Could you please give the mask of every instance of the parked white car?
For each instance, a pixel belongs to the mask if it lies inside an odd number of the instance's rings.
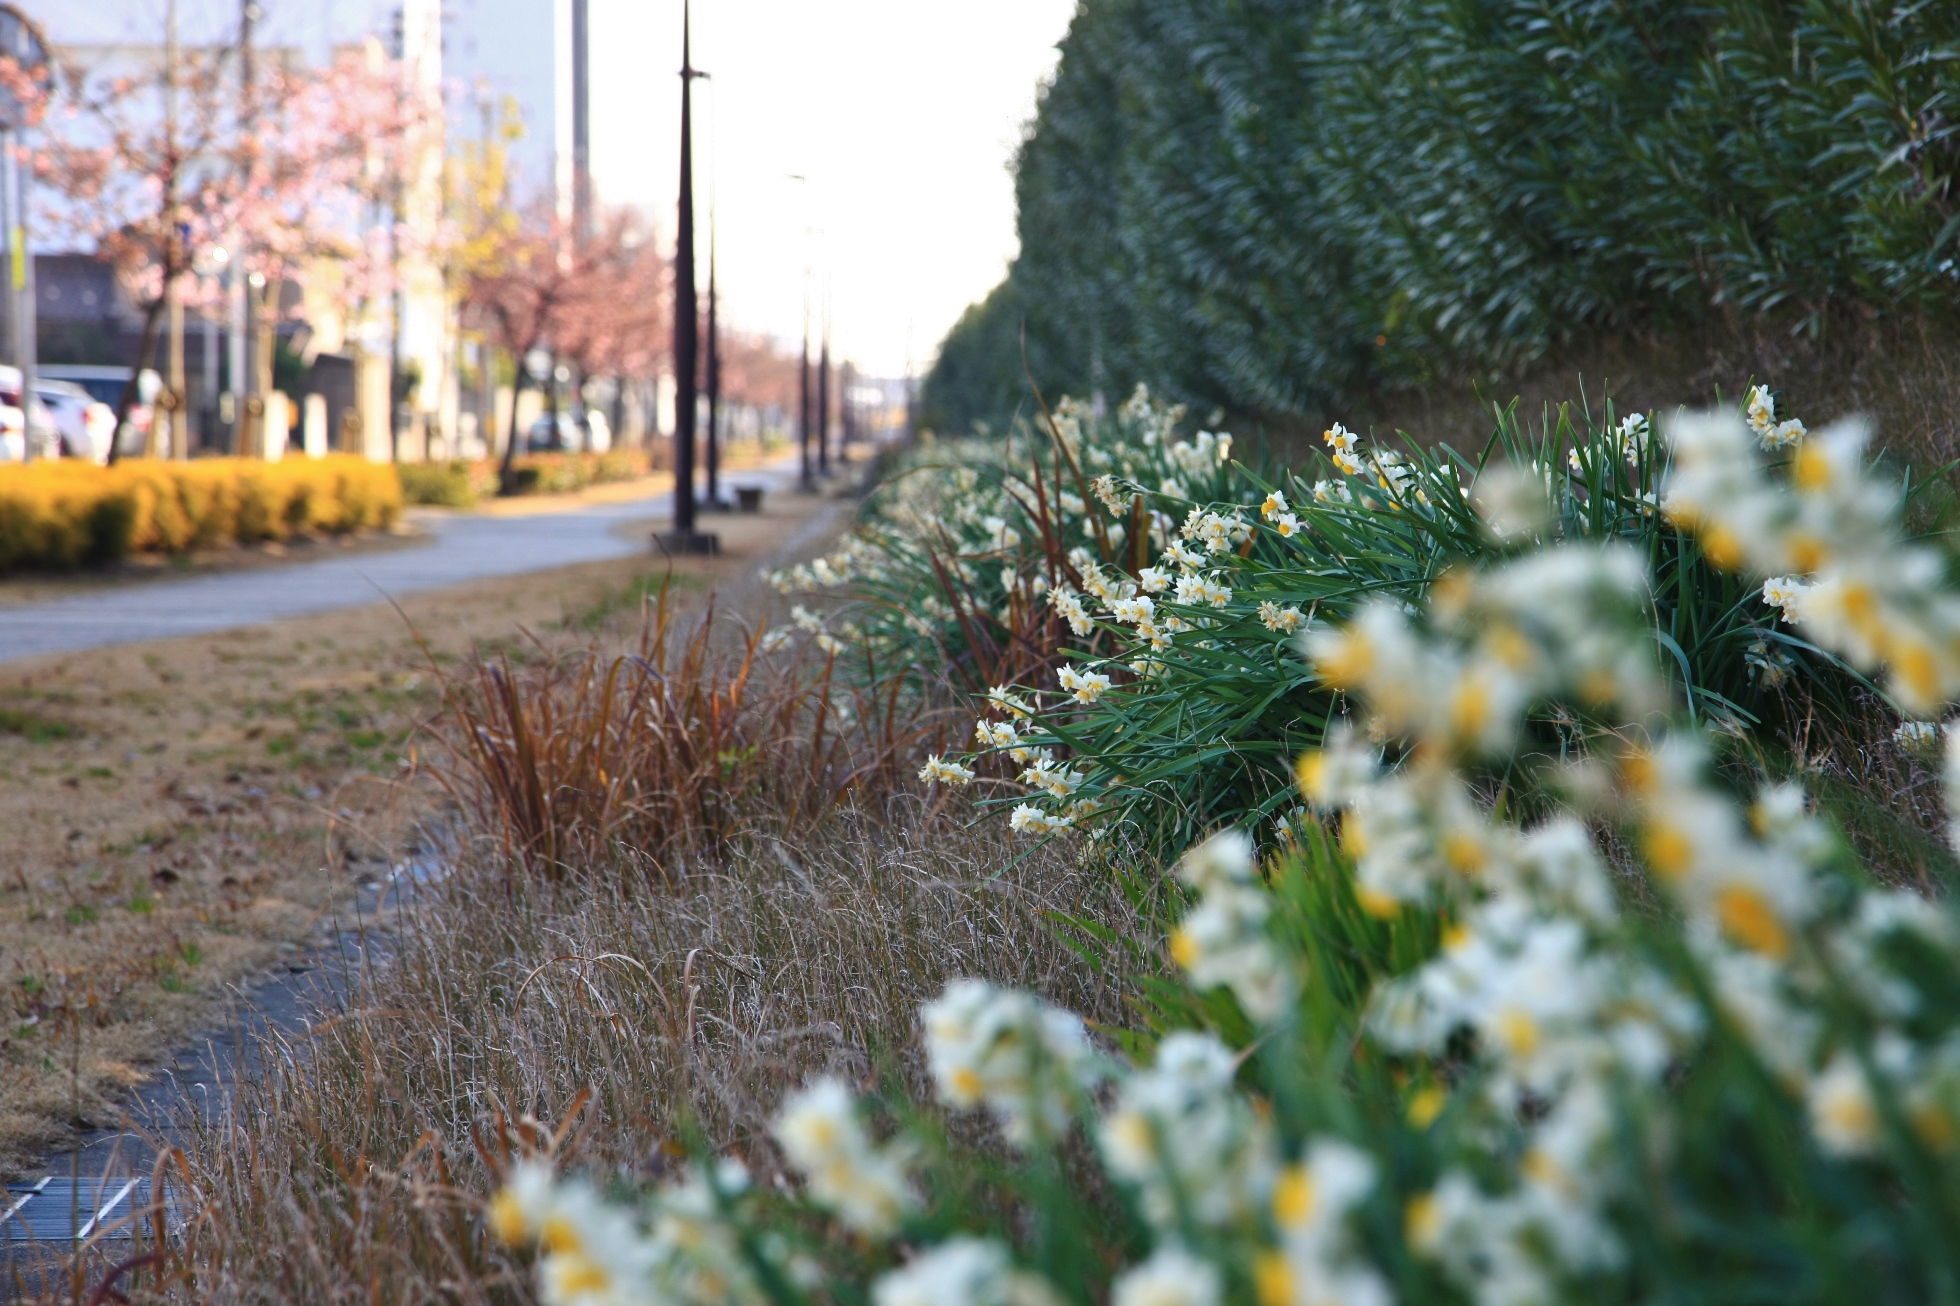
[[[49,457],[58,455],[60,441],[53,417],[45,404],[37,397],[31,408],[32,424],[30,432],[23,420],[23,377],[19,368],[0,365],[0,460],[19,461],[26,456],[28,436],[32,438],[35,457]]]
[[[37,370],[37,384],[56,380],[79,386],[93,398],[109,407],[112,415],[132,372],[130,367],[105,365],[45,364]],[[162,378],[155,370],[146,368],[138,379],[137,402],[132,405],[121,438],[121,450],[124,455],[140,455],[147,449],[150,425],[154,415],[153,405],[162,387]]]
[[[116,425],[114,409],[93,397],[84,387],[72,382],[36,377],[36,396],[49,413],[64,456],[88,459],[101,464],[107,462]]]

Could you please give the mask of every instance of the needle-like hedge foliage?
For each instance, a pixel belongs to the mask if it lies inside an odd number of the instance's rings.
[[[1813,334],[1862,309],[1944,316],[1954,303],[1960,199],[1955,193],[1955,93],[1960,90],[1960,7],[1825,0],[1317,0],[1089,0],[1078,13],[1017,165],[1021,253],[1008,283],[949,335],[925,398],[934,423],[955,428],[999,415],[999,396],[1022,377],[1021,324],[1028,363],[1046,389],[1122,393],[1139,380],[1195,404],[1261,412],[1307,412],[1366,386],[1410,384],[1518,365],[1582,330],[1683,325],[1722,315],[1760,315]]]

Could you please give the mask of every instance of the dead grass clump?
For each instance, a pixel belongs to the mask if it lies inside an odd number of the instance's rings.
[[[936,717],[900,700],[896,682],[883,694],[849,691],[834,676],[835,659],[765,654],[760,630],[728,639],[713,609],[683,625],[664,586],[650,599],[636,644],[611,656],[595,643],[515,662],[508,654],[480,658],[459,671],[433,666],[444,685],[446,716],[435,770],[474,835],[495,840],[503,866],[556,873],[626,858],[665,878],[677,859],[706,855],[752,824],[789,838],[813,829],[853,793],[889,791],[901,780],[931,736]]]
[[[673,1161],[684,1128],[698,1129],[711,1146],[751,1154],[784,1089],[823,1069],[864,1080],[893,1067],[923,1093],[915,1010],[954,976],[973,975],[1029,987],[1095,1020],[1123,1018],[1122,982],[1087,965],[1056,936],[1052,912],[1137,928],[1111,875],[1056,848],[1017,857],[997,824],[976,827],[911,809],[873,822],[850,809],[804,848],[749,835],[667,893],[622,894],[612,872],[513,877],[493,859],[471,861],[421,895],[376,944],[390,959],[361,971],[350,993],[302,1036],[262,1047],[262,1067],[220,1112],[186,1130],[185,1209],[196,1212],[175,1252],[164,1296],[302,1302],[522,1299],[511,1265],[481,1234],[476,1206],[491,1182],[472,1134],[487,1146],[486,1121],[565,1118],[588,1092],[571,1163],[602,1176],[648,1178]]]

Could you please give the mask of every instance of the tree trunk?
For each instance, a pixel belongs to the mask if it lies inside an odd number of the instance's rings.
[[[516,494],[514,462],[518,446],[519,432],[519,400],[523,391],[526,372],[523,363],[523,355],[519,354],[513,386],[512,407],[510,414],[507,444],[501,464],[499,490],[500,495],[509,496]],[[494,411],[490,415],[494,421]],[[494,387],[491,392],[494,400]]]
[[[159,333],[159,324],[165,299],[163,295],[147,305],[137,360],[119,398],[116,415],[116,424],[112,434],[108,462],[112,466],[119,460],[122,428],[138,394],[141,374],[151,365]],[[23,431],[29,431],[28,417],[31,412],[32,397],[23,393]],[[173,409],[173,439],[177,438],[175,429],[176,423]],[[153,424],[157,417],[153,410],[151,417]]]

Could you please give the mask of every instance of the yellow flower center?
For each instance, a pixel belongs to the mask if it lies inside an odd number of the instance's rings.
[[[1259,1254],[1254,1266],[1255,1290],[1259,1306],[1291,1306],[1294,1299],[1292,1268],[1284,1254],[1275,1250],[1267,1250]]]
[[[1481,679],[1476,677],[1466,677],[1460,681],[1452,698],[1451,715],[1452,731],[1460,738],[1472,738],[1483,730],[1490,718],[1490,705],[1488,689]]]
[[[1172,932],[1169,942],[1169,951],[1174,962],[1182,968],[1189,969],[1195,964],[1199,950],[1188,930],[1181,926]]]
[[[1374,652],[1368,640],[1358,632],[1348,631],[1343,633],[1337,646],[1327,655],[1317,660],[1315,669],[1326,683],[1336,689],[1352,688],[1360,683],[1374,662]]]
[[[1603,670],[1593,669],[1582,675],[1575,688],[1583,701],[1593,705],[1603,705],[1613,698],[1617,689],[1617,682],[1611,674]]]
[[[955,1092],[961,1097],[967,1099],[979,1098],[983,1086],[979,1075],[969,1067],[959,1067],[954,1070],[950,1078]]]
[[[1358,885],[1356,891],[1359,904],[1366,913],[1379,919],[1392,919],[1401,911],[1401,902],[1387,894],[1363,885]]]
[[[1788,956],[1791,946],[1790,938],[1767,899],[1759,892],[1746,886],[1730,885],[1719,890],[1715,896],[1717,916],[1725,932],[1743,946],[1780,961]]]
[[[610,1276],[598,1265],[584,1256],[574,1253],[568,1259],[570,1263],[553,1269],[552,1280],[561,1297],[607,1292],[611,1285]]]
[[[1497,1015],[1495,1023],[1497,1036],[1513,1055],[1522,1058],[1527,1058],[1534,1052],[1540,1041],[1540,1032],[1536,1020],[1528,1013],[1516,1008],[1508,1008]]]
[[[1300,790],[1308,798],[1321,799],[1327,768],[1325,753],[1316,750],[1302,753],[1296,762],[1296,776]]]
[[[1869,1095],[1861,1091],[1844,1091],[1829,1094],[1820,1105],[1819,1116],[1835,1135],[1845,1139],[1868,1143],[1877,1136],[1878,1122],[1874,1106]]]
[[[1431,1194],[1423,1194],[1411,1199],[1405,1207],[1405,1233],[1408,1243],[1420,1252],[1434,1249],[1441,1232],[1441,1217],[1435,1197]]]
[[[1701,542],[1704,555],[1711,564],[1721,570],[1733,570],[1742,562],[1743,554],[1740,542],[1726,527],[1719,524],[1711,524],[1701,532]]]
[[[1684,832],[1663,822],[1655,822],[1648,825],[1644,831],[1643,846],[1646,857],[1653,870],[1665,880],[1675,882],[1684,876],[1693,864],[1695,851],[1693,843]]]
[[[1807,492],[1814,492],[1827,488],[1831,480],[1831,468],[1827,457],[1819,444],[1807,442],[1799,448],[1793,468],[1793,480],[1798,489]]]
[[[1894,652],[1894,668],[1900,679],[1920,703],[1937,703],[1941,697],[1937,664],[1933,652],[1927,645],[1915,641]]]
[[[1485,853],[1482,843],[1468,832],[1457,831],[1445,837],[1443,848],[1445,862],[1454,870],[1467,876],[1474,876],[1480,873],[1485,863]]]
[[[1816,572],[1827,560],[1828,552],[1822,541],[1806,532],[1792,532],[1786,543],[1792,565],[1796,571],[1804,573]]]
[[[1274,1188],[1271,1201],[1274,1222],[1283,1229],[1293,1229],[1305,1225],[1311,1217],[1316,1204],[1317,1196],[1311,1175],[1304,1165],[1297,1164],[1288,1167],[1280,1174]]]
[[[1354,811],[1343,812],[1341,824],[1341,846],[1348,855],[1357,859],[1366,856],[1369,846],[1369,842],[1363,824]]]
[[[1156,1153],[1155,1133],[1148,1120],[1137,1111],[1122,1111],[1112,1117],[1109,1124],[1110,1138],[1118,1150],[1139,1156],[1154,1157]]]
[[[583,1246],[583,1239],[571,1222],[561,1215],[554,1215],[546,1218],[541,1231],[541,1240],[545,1248],[553,1254],[576,1254]]]
[[[1956,1139],[1956,1133],[1951,1117],[1937,1103],[1925,1102],[1914,1107],[1909,1114],[1914,1133],[1932,1150],[1939,1153],[1945,1153],[1951,1150]]]
[[[1409,1102],[1406,1113],[1407,1122],[1416,1130],[1426,1130],[1440,1115],[1447,1103],[1447,1094],[1440,1085],[1429,1085],[1418,1091]]]
[[[507,1189],[498,1192],[491,1202],[488,1213],[488,1220],[492,1231],[497,1238],[506,1244],[515,1246],[524,1241],[529,1232],[529,1223],[516,1196]]]

